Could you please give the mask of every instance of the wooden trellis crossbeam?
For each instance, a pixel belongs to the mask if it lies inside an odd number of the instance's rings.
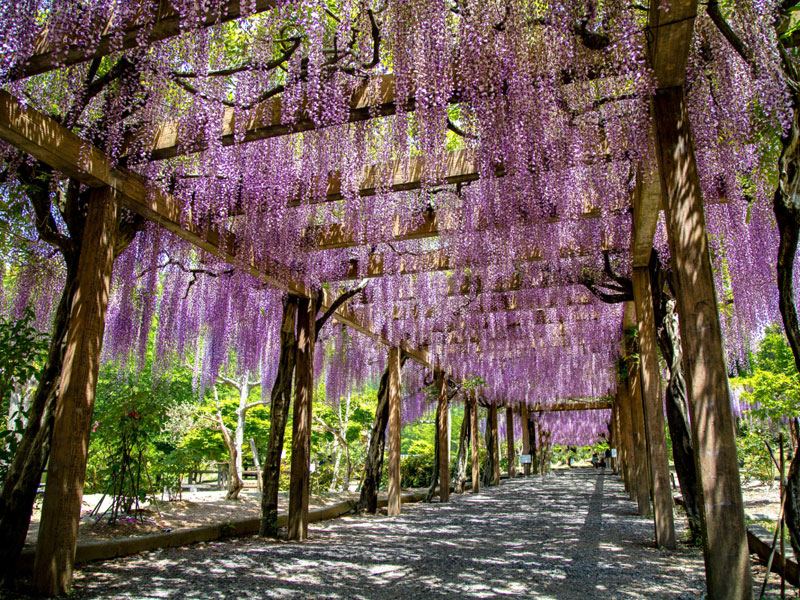
[[[529,406],[529,412],[535,413],[550,412],[584,411],[593,410],[610,410],[612,407],[612,401],[573,401],[571,402],[561,402],[551,405],[544,405],[538,404],[533,406]]]
[[[220,146],[228,146],[330,127],[341,123],[318,125],[308,113],[301,111],[289,125],[283,121],[282,95],[277,95],[244,114],[231,107],[225,109],[218,129]],[[345,123],[354,123],[396,114],[398,110],[395,76],[391,73],[377,76],[355,89],[351,95],[349,113]],[[149,134],[150,160],[160,160],[203,151],[210,145],[203,132],[193,129],[181,132],[179,122],[171,121],[156,126],[153,134]],[[598,63],[584,72],[588,80],[596,80],[613,75],[612,69]],[[455,104],[464,100],[457,83],[448,98],[448,104]],[[410,112],[416,110],[416,99],[412,97],[401,106],[401,112]],[[562,83],[568,86],[576,81],[574,72],[563,72]],[[487,94],[503,92],[487,90]]]
[[[518,298],[512,294],[504,294],[487,308],[485,308],[476,302],[477,306],[470,303],[461,307],[453,306],[437,306],[435,310],[438,314],[443,311],[462,312],[467,310],[472,314],[519,313],[538,312],[543,314],[547,309],[567,306],[571,308],[593,306],[597,305],[588,297],[592,295],[587,293],[586,301],[572,302],[555,306],[551,305],[547,306],[532,302],[526,297]],[[401,304],[395,303],[392,317],[399,319],[418,317],[432,318],[434,314],[434,307],[429,307],[424,309],[415,304],[404,310]],[[370,307],[369,303],[352,304],[353,309],[357,310]],[[571,320],[556,318],[556,320],[549,320],[546,322],[567,322]]]
[[[326,281],[330,283],[337,281],[351,281],[366,278],[376,278],[394,275],[410,275],[428,272],[449,271],[462,267],[456,265],[448,251],[440,250],[404,254],[399,257],[399,263],[398,268],[386,271],[384,254],[370,254],[366,270],[361,272],[357,259],[351,260],[348,270],[342,275],[329,277]],[[533,262],[545,260],[539,249],[531,249],[518,258],[518,263]],[[591,252],[587,250],[572,251],[568,249],[562,249],[560,258],[590,256]]]
[[[192,224],[192,220],[184,215],[176,198],[156,188],[148,188],[141,177],[122,167],[112,167],[110,160],[102,152],[50,118],[29,107],[25,108],[8,92],[0,90],[0,138],[64,174],[74,178],[90,187],[109,187],[117,191],[116,195],[123,206],[160,226],[184,240],[247,272],[267,284],[301,297],[311,297],[303,283],[292,278],[285,267],[276,264],[268,265],[238,254],[235,236],[229,232],[203,231]],[[343,308],[334,314],[337,320],[383,343],[389,343],[361,323],[355,314]],[[432,368],[425,352],[409,349],[405,352],[415,361]],[[323,310],[330,306],[333,300],[323,289]]]
[[[11,79],[17,80],[110,55],[113,52],[147,45],[180,35],[184,31],[183,22],[178,12],[166,0],[147,0],[142,4],[156,14],[155,20],[147,18],[149,11],[141,10],[142,16],[121,32],[114,32],[113,14],[110,20],[97,19],[92,28],[96,35],[86,33],[82,38],[82,43],[71,43],[65,47],[50,40],[46,29],[40,33],[34,45],[34,54],[21,66],[10,74]],[[201,26],[206,27],[238,19],[244,16],[271,10],[280,4],[279,0],[229,0],[220,11],[207,11],[198,16]],[[143,32],[147,32],[144,39],[140,39]],[[93,40],[88,45],[85,40]]]
[[[391,239],[385,241],[397,242],[415,239],[423,239],[437,237],[444,232],[453,230],[452,224],[448,224],[445,219],[440,219],[437,213],[433,208],[423,212],[420,221],[416,223],[402,223],[399,216],[395,217],[392,228]],[[343,224],[335,224],[321,227],[316,235],[317,243],[311,250],[322,250],[339,248],[352,247],[364,244],[353,231]],[[600,211],[596,209],[589,209],[580,214],[579,219],[595,219],[600,218]],[[548,223],[559,223],[562,219],[550,219]]]

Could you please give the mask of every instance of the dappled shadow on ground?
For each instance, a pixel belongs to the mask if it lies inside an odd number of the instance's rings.
[[[76,575],[76,597],[84,598],[377,598],[548,598],[568,600],[595,598],[701,598],[704,591],[702,556],[697,550],[684,548],[672,553],[652,548],[653,522],[636,516],[635,505],[626,498],[618,478],[609,472],[578,468],[545,478],[517,479],[475,495],[454,496],[450,504],[404,505],[404,514],[398,517],[351,517],[311,526],[311,539],[304,543],[267,543],[255,537],[153,553],[85,567]]]

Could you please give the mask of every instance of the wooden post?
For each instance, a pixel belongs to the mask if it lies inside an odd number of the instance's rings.
[[[635,458],[633,455],[633,441],[631,427],[631,422],[630,399],[628,392],[627,387],[624,383],[619,383],[617,391],[617,398],[620,415],[620,425],[622,456],[622,477],[626,488],[632,500],[636,499],[632,482],[633,465]]]
[[[664,413],[660,390],[660,378],[655,333],[655,322],[649,268],[636,266],[633,270],[633,287],[638,325],[639,341],[639,363],[648,455],[652,488],[656,545],[672,549],[676,548],[673,508],[666,443]]]
[[[313,360],[315,333],[315,303],[306,298],[300,298],[298,302],[297,325],[297,345],[295,375],[295,395],[293,409],[293,430],[288,521],[288,539],[302,541],[308,537],[308,494],[310,474],[310,442],[313,388]]]
[[[643,517],[648,515],[650,511],[650,485],[648,469],[648,459],[642,399],[642,394],[638,366],[632,365],[628,375],[628,380],[627,384],[631,417],[633,449],[632,478],[632,484],[634,496],[637,502],[639,515]]]
[[[520,408],[520,413],[522,428],[522,454],[530,456],[530,433],[528,428],[529,412],[527,403],[522,402]],[[523,472],[526,477],[530,475],[531,467],[531,463],[523,463]]]
[[[751,598],[752,585],[740,482],[721,333],[708,246],[701,192],[683,87],[660,89],[653,100],[659,164],[665,197],[666,220],[671,254],[672,271],[676,279],[676,292],[682,343],[684,372],[691,412],[692,433],[699,483],[698,489],[701,508],[703,540],[708,593],[710,600]]]
[[[479,451],[480,445],[478,427],[478,405],[473,391],[473,394],[469,401],[471,403],[472,415],[472,419],[470,424],[471,428],[472,474],[472,493],[478,493],[480,490],[480,456]]]
[[[498,421],[497,406],[495,403],[491,403],[489,409],[489,423],[486,425],[492,429],[492,440],[493,438],[492,448],[487,448],[487,452],[492,452],[494,459],[494,470],[492,478],[492,485],[499,485],[500,481],[499,443],[498,435]]]
[[[510,478],[514,478],[516,474],[515,461],[516,461],[515,452],[514,427],[513,410],[509,405],[506,409],[507,458],[508,464],[508,474]]]
[[[60,395],[56,405],[50,457],[34,566],[34,586],[39,594],[49,596],[61,595],[70,592],[82,502],[88,449],[113,264],[114,238],[117,225],[117,205],[111,188],[98,188],[91,191],[78,263],[77,286],[72,304],[60,385]]]
[[[450,482],[450,448],[448,443],[447,424],[449,408],[449,401],[447,391],[446,377],[443,371],[439,370],[436,375],[439,391],[438,402],[439,406],[438,415],[439,421],[438,425],[439,445],[439,463],[440,471],[439,475],[440,485],[440,502],[449,502]]]
[[[389,378],[388,383],[388,400],[389,404],[388,439],[389,452],[388,475],[388,515],[393,516],[401,514],[401,476],[400,472],[401,452],[401,389],[400,348],[393,347],[389,350],[388,365]]]

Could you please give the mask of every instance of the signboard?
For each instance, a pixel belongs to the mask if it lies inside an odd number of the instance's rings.
[[[531,457],[532,459],[531,455],[527,454],[521,454],[520,457],[520,463],[523,464],[531,464],[532,462]]]
[[[617,458],[617,450],[614,448],[612,448],[611,451],[611,457],[613,458]]]

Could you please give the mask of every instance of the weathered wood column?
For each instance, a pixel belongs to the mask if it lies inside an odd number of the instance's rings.
[[[620,461],[621,454],[620,443],[619,408],[616,397],[613,399],[612,410],[612,421],[611,425],[612,431],[612,448],[616,450],[616,457],[612,459],[613,469],[615,473],[620,473]]]
[[[401,477],[400,473],[401,453],[401,386],[400,349],[394,347],[389,350],[388,363],[389,380],[388,385],[389,418],[388,423],[388,440],[389,452],[388,475],[388,512],[390,516],[399,515],[401,511]]]
[[[752,586],[741,491],[725,362],[707,239],[701,192],[683,87],[660,89],[653,100],[660,172],[665,192],[665,208],[673,274],[676,278],[676,291],[682,342],[684,372],[691,412],[692,435],[700,484],[698,488],[701,508],[704,553],[709,598],[734,600],[752,597]]]
[[[480,490],[480,457],[479,450],[480,446],[478,424],[478,405],[474,393],[469,400],[472,412],[472,419],[470,423],[471,429],[472,474],[472,493],[478,493]]]
[[[516,467],[514,431],[514,412],[512,407],[508,406],[506,409],[506,427],[507,449],[508,473],[509,477],[512,478],[516,476]]]
[[[316,316],[313,308],[315,303],[305,297],[298,300],[297,327],[297,345],[295,375],[295,395],[293,409],[293,430],[288,521],[288,540],[305,540],[308,535],[308,493],[310,474],[310,443],[313,390],[313,362]]]
[[[641,387],[638,367],[634,364],[629,371],[627,384],[631,417],[631,423],[634,459],[632,465],[632,484],[634,497],[637,502],[639,516],[647,516],[650,511],[650,485],[648,467],[648,457],[646,440]]]
[[[70,592],[85,478],[87,457],[113,263],[114,236],[117,224],[117,207],[113,193],[108,187],[91,191],[78,264],[76,289],[72,305],[58,398],[55,411],[52,441],[34,568],[34,586],[41,595],[54,596]]]
[[[448,502],[450,490],[450,449],[448,441],[448,424],[449,402],[447,391],[446,377],[443,371],[440,370],[436,372],[436,378],[439,392],[438,401],[438,409],[437,413],[439,420],[438,426],[439,444],[439,458],[440,502]]]
[[[523,402],[520,407],[520,411],[522,434],[522,454],[530,456],[530,435],[528,422],[530,417],[527,403]],[[523,463],[523,472],[526,477],[530,475],[531,469],[531,463]]]
[[[634,459],[633,452],[633,443],[631,427],[631,422],[630,399],[628,392],[627,387],[624,383],[619,383],[617,390],[617,403],[619,411],[620,423],[620,452],[622,460],[621,465],[621,473],[623,481],[631,499],[635,501],[634,489],[632,484],[633,478],[632,476]]]
[[[673,510],[665,432],[665,420],[660,388],[660,375],[658,365],[654,312],[649,269],[645,267],[635,267],[633,271],[633,287],[638,325],[640,378],[645,422],[645,428],[652,489],[656,545],[672,549],[676,547]]]
[[[491,452],[494,459],[493,464],[492,485],[499,485],[500,481],[500,465],[499,448],[498,415],[497,406],[495,403],[491,403],[489,409],[489,417],[487,427],[490,427],[492,432],[492,448],[487,448],[487,452]]]

